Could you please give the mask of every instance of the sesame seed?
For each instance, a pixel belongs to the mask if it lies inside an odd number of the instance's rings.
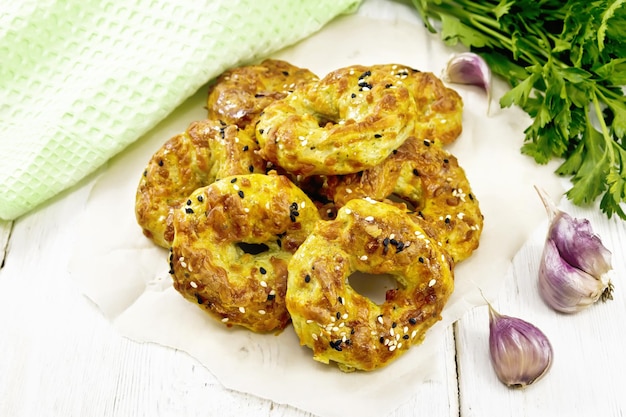
[[[262,281],[264,280],[260,281],[260,286],[266,288],[267,288],[267,284],[266,281]]]
[[[428,284],[429,287],[433,287],[436,283],[436,280],[435,279],[431,279]]]
[[[193,281],[191,281],[190,284],[191,287],[195,289],[196,288],[198,288],[197,284]]]
[[[345,313],[340,317],[344,320],[346,320],[348,317],[348,313]]]
[[[373,222],[374,221],[374,217],[372,216],[367,216],[365,219],[365,221],[369,222]]]
[[[411,333],[411,338],[413,338],[417,335],[417,331],[416,330],[412,330],[414,331]]]
[[[362,255],[360,258],[361,261],[367,261],[368,257],[367,255]]]
[[[239,310],[241,313],[245,313],[245,309],[242,305],[240,308],[239,306]]]
[[[229,318],[227,317],[223,317],[221,321],[225,323],[228,322]]]
[[[394,336],[395,334],[395,332],[393,328],[391,328],[389,332],[391,336]]]
[[[395,350],[396,349],[396,345],[390,345],[388,349],[390,352]]]
[[[318,339],[318,338],[317,334],[313,333],[312,332],[311,336],[316,342]]]
[[[266,313],[266,311],[262,309],[258,310],[258,313],[261,315],[265,315]]]
[[[377,321],[381,324],[383,324],[383,319],[382,315],[380,315],[377,317]]]
[[[350,214],[353,212],[349,209],[347,209],[346,208],[345,213],[349,215]]]
[[[306,322],[308,324],[310,324],[314,322],[312,319],[307,319]]]

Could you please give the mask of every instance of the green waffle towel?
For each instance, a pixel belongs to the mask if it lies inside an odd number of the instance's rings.
[[[20,0],[5,3],[0,13],[0,219],[15,219],[82,179],[153,127],[202,86],[228,68],[262,58],[315,32],[338,15],[355,11],[361,0],[141,0],[133,1],[109,0]]]

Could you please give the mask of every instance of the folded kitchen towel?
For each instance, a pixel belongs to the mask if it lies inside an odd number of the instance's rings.
[[[315,32],[339,14],[354,12],[362,0],[139,0],[130,2],[119,0],[22,0],[5,3],[0,13],[0,219],[15,219],[83,178],[150,129],[202,86],[227,68],[260,59]]]

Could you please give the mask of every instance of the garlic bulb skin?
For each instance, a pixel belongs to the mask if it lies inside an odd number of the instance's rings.
[[[553,348],[545,334],[533,324],[518,318],[502,315],[497,312],[489,305],[489,352],[492,365],[500,381],[511,388],[523,388],[535,382],[545,375],[551,365],[553,357]]]
[[[558,209],[544,191],[536,187],[549,216],[550,223],[540,265],[538,277],[538,285],[540,294],[547,305],[557,311],[570,314],[578,312],[601,300],[611,299],[613,287],[611,280],[612,271],[611,262],[611,253],[602,243],[599,237],[594,233],[588,220],[573,218],[568,214]]]

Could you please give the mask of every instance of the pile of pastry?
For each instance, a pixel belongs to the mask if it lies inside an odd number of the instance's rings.
[[[459,95],[430,73],[395,64],[342,67],[320,78],[310,71],[280,60],[269,60],[228,70],[210,84],[207,119],[191,123],[186,131],[169,139],[152,157],[142,175],[137,189],[135,213],[144,235],[167,250],[173,285],[182,295],[228,327],[239,326],[261,333],[282,331],[291,324],[301,343],[312,349],[314,359],[324,363],[336,363],[342,371],[371,370],[382,367],[422,340],[428,329],[441,318],[440,314],[453,289],[454,265],[468,258],[478,246],[483,222],[479,204],[457,159],[444,148],[461,134],[463,103]],[[398,285],[386,292],[384,302],[378,303],[359,293],[350,284],[350,276],[365,274],[370,280],[382,276],[392,277]]]

